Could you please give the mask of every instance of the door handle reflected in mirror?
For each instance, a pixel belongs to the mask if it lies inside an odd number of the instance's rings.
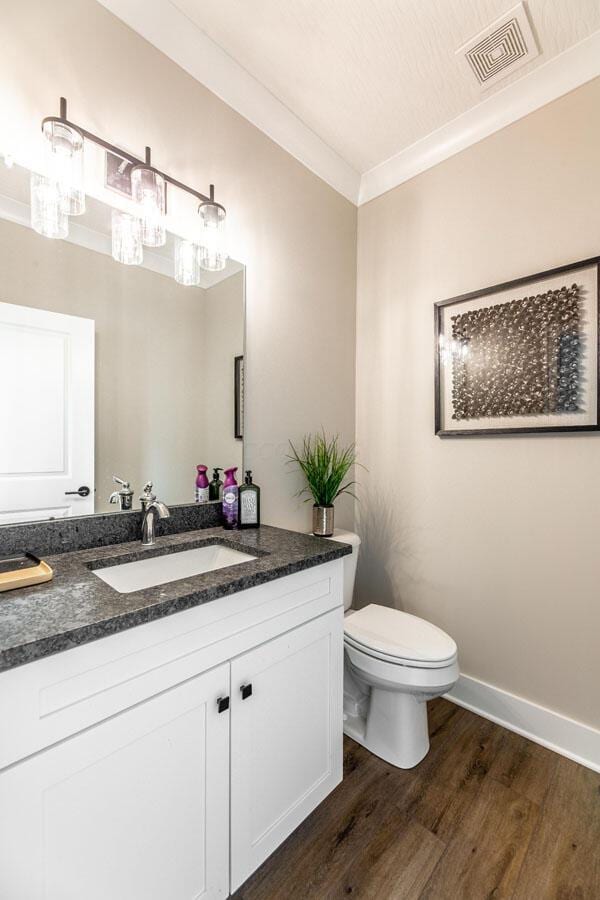
[[[87,497],[90,493],[90,488],[86,485],[79,487],[79,489],[75,491],[71,491],[65,492],[65,495],[78,495],[82,497]]]

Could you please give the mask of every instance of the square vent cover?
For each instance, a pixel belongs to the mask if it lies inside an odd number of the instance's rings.
[[[486,89],[526,64],[539,55],[539,51],[522,1],[457,50],[455,55],[463,57],[481,88]]]

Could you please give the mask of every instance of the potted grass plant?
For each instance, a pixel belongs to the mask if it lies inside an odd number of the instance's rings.
[[[313,500],[313,534],[329,538],[334,532],[334,502],[341,494],[348,494],[355,497],[351,489],[354,485],[355,481],[346,481],[349,471],[356,463],[355,443],[340,447],[338,435],[328,438],[324,432],[315,435],[309,434],[303,438],[302,448],[298,450],[290,440],[291,453],[288,457],[289,461],[296,464],[302,472],[306,480],[306,486],[299,491],[299,495],[309,494],[305,501]]]

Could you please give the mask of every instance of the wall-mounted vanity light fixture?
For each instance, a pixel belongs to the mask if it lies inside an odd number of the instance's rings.
[[[85,211],[83,152],[84,141],[82,132],[76,127],[58,118],[46,118],[43,123],[45,173],[51,183],[56,185],[60,198],[60,204],[63,212],[70,216],[82,215]]]
[[[225,226],[226,212],[224,207],[214,201],[214,186],[210,185],[210,199],[201,203],[198,211],[201,221],[201,230],[202,238],[200,242],[200,267],[210,271],[220,271],[225,267],[227,259],[225,244]]]
[[[65,238],[68,234],[68,217],[82,214],[85,210],[84,169],[84,144],[87,140],[131,163],[130,175],[132,200],[137,208],[128,213],[114,209],[112,213],[112,254],[114,259],[128,265],[141,264],[143,257],[142,245],[153,247],[163,246],[166,241],[167,186],[183,191],[199,200],[197,237],[192,240],[175,239],[175,278],[182,285],[199,285],[201,268],[214,272],[225,268],[227,257],[225,238],[226,210],[214,198],[214,186],[210,185],[208,196],[175,179],[152,165],[150,148],[146,147],[144,161],[68,120],[66,98],[60,98],[60,115],[43,118],[42,124],[45,170],[43,174],[31,173],[32,228],[40,234],[53,238]]]
[[[166,241],[165,217],[166,211],[166,181],[164,175],[151,165],[151,153],[150,148],[146,146],[146,154],[145,163],[135,164],[131,170],[132,198],[137,203],[140,210],[142,244],[149,247],[156,247],[163,246]]]

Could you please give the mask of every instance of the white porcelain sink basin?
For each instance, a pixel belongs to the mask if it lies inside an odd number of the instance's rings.
[[[254,560],[255,556],[221,545],[215,544],[110,566],[105,568],[94,570],[94,574],[120,593],[127,593],[159,585]]]

